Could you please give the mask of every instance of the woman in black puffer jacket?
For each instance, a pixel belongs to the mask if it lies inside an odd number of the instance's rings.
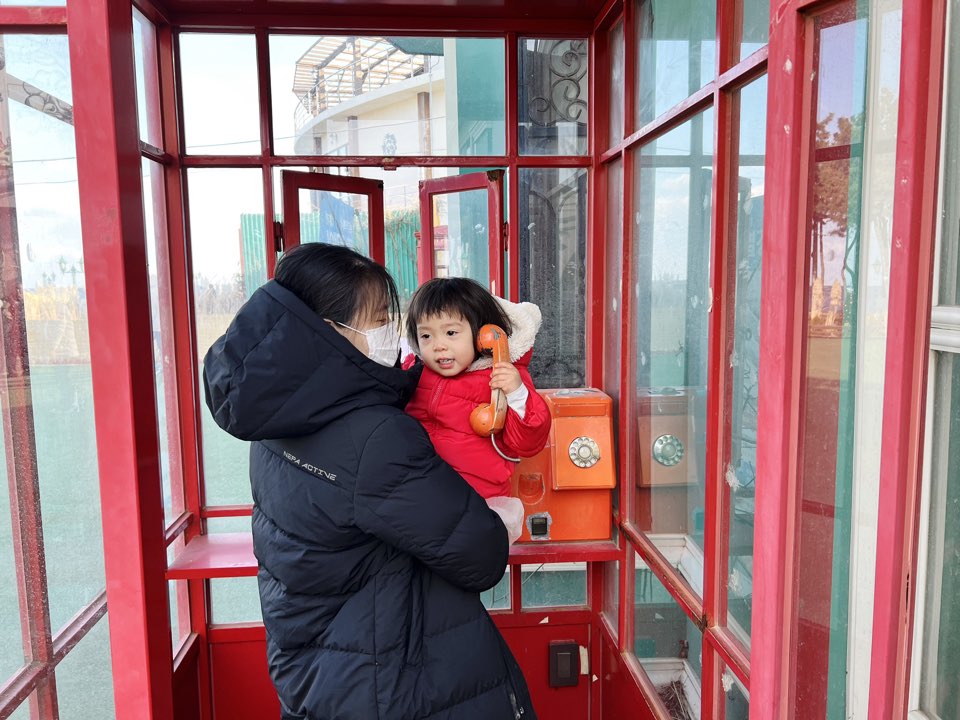
[[[254,499],[253,534],[270,672],[286,718],[317,720],[531,720],[535,717],[520,669],[481,603],[478,593],[495,585],[503,575],[508,555],[507,533],[501,521],[463,479],[438,457],[422,427],[402,411],[418,379],[394,365],[399,335],[397,291],[388,273],[380,265],[346,248],[311,243],[291,251],[277,265],[276,278],[255,292],[206,356],[203,369],[207,403],[219,425],[234,436],[251,442],[250,473]]]

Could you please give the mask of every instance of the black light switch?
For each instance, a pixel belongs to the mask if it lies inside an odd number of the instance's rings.
[[[580,651],[579,646],[576,642],[567,640],[550,641],[549,650],[549,661],[550,687],[554,688],[575,686],[579,683],[580,667]]]

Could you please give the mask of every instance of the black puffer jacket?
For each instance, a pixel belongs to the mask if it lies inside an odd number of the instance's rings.
[[[254,501],[253,534],[270,672],[288,716],[317,720],[486,720],[531,719],[535,717],[521,672],[480,601],[478,592],[496,584],[504,572],[509,548],[503,523],[462,479],[438,457],[422,427],[402,411],[417,378],[367,359],[291,293],[272,281],[255,293],[204,358],[206,401],[220,426],[236,437],[252,441],[250,470]]]

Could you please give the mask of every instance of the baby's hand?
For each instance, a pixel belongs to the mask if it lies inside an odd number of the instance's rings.
[[[491,388],[495,389],[499,389],[508,394],[514,391],[520,387],[522,383],[521,377],[519,372],[510,362],[499,362],[494,365],[491,375],[490,384]]]

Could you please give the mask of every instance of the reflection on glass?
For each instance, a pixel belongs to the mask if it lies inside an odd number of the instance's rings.
[[[489,287],[489,238],[488,191],[478,189],[433,195],[433,216],[434,277],[467,277],[475,280],[485,287]]]
[[[586,605],[587,593],[586,563],[553,563],[555,564],[521,565],[522,605],[523,609],[549,607],[578,606]]]
[[[960,355],[952,353],[937,353],[932,431],[930,518],[928,541],[928,557],[922,652],[920,706],[930,717],[947,718],[960,717],[960,676],[957,671],[960,661],[960,633],[955,632],[960,623],[960,471]]]
[[[619,581],[620,565],[619,561],[605,562],[602,570],[604,574],[603,589],[603,606],[602,613],[614,630],[615,637],[619,635]]]
[[[608,88],[610,109],[609,116],[609,139],[608,146],[614,146],[624,137],[624,59],[625,55],[623,22],[619,21],[609,34],[610,57],[609,80]]]
[[[583,169],[521,169],[519,176],[519,300],[535,302],[540,308],[543,320],[529,370],[538,388],[583,387],[585,374],[585,328],[587,171]]]
[[[518,100],[520,153],[527,155],[585,155],[588,149],[587,131],[589,86],[588,81],[588,44],[586,40],[530,38],[522,38],[519,43],[519,96]]]
[[[5,295],[2,323],[3,345],[7,350],[2,402],[16,401],[23,413],[16,413],[4,439],[7,460],[2,479],[16,466],[15,496],[23,500],[25,489],[39,482],[41,509],[24,508],[24,515],[42,515],[46,574],[52,628],[56,631],[104,588],[104,580],[98,470],[94,426],[85,281],[80,220],[68,45],[66,36],[5,36],[1,39],[7,90],[0,101],[0,116],[7,116],[10,157],[0,169],[0,184],[10,212],[3,234],[6,277],[22,289],[22,301],[16,291]],[[16,357],[16,343],[26,340],[27,356]]]
[[[254,35],[182,33],[179,36],[185,143],[186,152],[207,155],[238,155],[259,154],[261,150],[256,51]]]
[[[133,35],[139,135],[141,140],[159,148],[163,146],[160,119],[159,79],[157,69],[156,29],[152,23],[138,11],[133,9]]]
[[[677,567],[698,594],[702,594],[708,333],[712,161],[713,111],[708,110],[642,148],[636,160],[634,230],[637,324],[634,329],[636,353],[637,467],[636,523],[651,535],[669,561]]]
[[[636,62],[638,84],[635,111],[636,127],[642,127],[701,88],[715,76],[716,36],[716,0],[692,0],[682,3],[671,0],[638,0],[636,19],[639,42]]]
[[[744,59],[768,43],[769,36],[770,14],[770,2],[766,0],[738,0],[740,7],[740,15],[742,20],[739,59]]]
[[[721,687],[725,695],[724,704],[725,711],[723,716],[725,720],[749,720],[749,692],[733,671],[718,658],[716,661],[720,668],[721,676]]]
[[[730,200],[735,203],[736,243],[733,275],[730,280],[733,297],[730,307],[734,321],[729,324],[725,347],[730,389],[730,435],[727,441],[725,478],[729,495],[729,545],[727,603],[727,624],[749,648],[752,600],[754,503],[756,474],[757,416],[760,338],[760,296],[767,83],[765,76],[734,94],[734,107],[739,110],[738,194]]]
[[[504,575],[495,587],[480,593],[482,603],[487,610],[505,610],[511,607],[510,567],[508,566],[505,571]]]
[[[102,618],[56,667],[55,673],[60,717],[64,720],[84,720],[88,718],[106,719],[115,717],[113,688],[112,667],[109,642],[109,614]]]
[[[604,348],[603,390],[614,399],[614,416],[616,416],[619,396],[621,341],[622,270],[623,212],[623,175],[622,160],[618,158],[606,166],[607,200],[605,259],[604,316]],[[619,423],[614,423],[615,433],[618,429]]]
[[[13,530],[11,525],[10,498],[6,481],[6,471],[7,463],[5,446],[9,440],[4,438],[5,442],[0,447],[0,461],[2,470],[0,477],[3,487],[0,491],[0,685],[26,662],[22,643],[20,613],[18,595],[18,582],[13,543]]]
[[[673,718],[700,718],[700,703],[702,634],[697,626],[690,620],[665,587],[637,554],[636,557],[634,617],[634,651],[648,677],[657,689],[658,695]]]
[[[262,622],[258,582],[256,577],[238,577],[234,578],[217,578],[208,580],[208,594],[211,611],[211,624],[220,624]]]
[[[270,65],[275,154],[392,156],[405,155],[501,155],[505,148],[504,40],[500,38],[381,37],[276,35],[270,36]]]
[[[850,0],[812,17],[813,58],[818,62],[807,74],[814,86],[809,121],[812,164],[804,181],[810,200],[803,242],[808,253],[806,286],[805,351],[799,505],[797,668],[796,712],[808,717],[858,717],[867,713],[870,667],[881,430],[899,74],[900,14],[898,1],[871,5],[880,11],[867,19],[867,5]]]
[[[157,418],[160,448],[160,464],[165,522],[170,523],[184,510],[180,465],[179,414],[176,392],[174,336],[170,279],[166,250],[167,225],[162,166],[147,159],[141,159],[143,204],[150,292],[151,320],[156,391]],[[158,252],[158,242],[164,251]]]
[[[196,332],[199,363],[211,345],[226,329],[238,309],[265,279],[258,259],[265,251],[263,236],[264,231],[262,177],[257,169],[189,169],[187,176]],[[217,426],[210,413],[201,412],[203,440],[204,481],[207,504],[247,504],[252,503],[248,478],[248,444],[232,437]]]
[[[369,203],[366,195],[299,188],[299,199],[301,243],[319,242],[348,247],[369,256]]]

